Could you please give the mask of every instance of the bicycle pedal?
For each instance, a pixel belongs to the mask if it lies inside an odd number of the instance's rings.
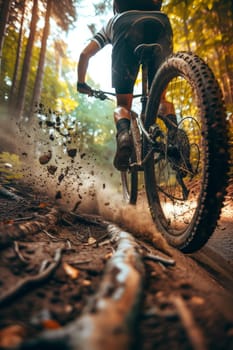
[[[155,140],[159,137],[164,137],[164,135],[162,131],[158,125],[156,124],[152,125],[151,125],[149,129],[149,133],[151,137],[152,140],[155,141],[157,141]]]

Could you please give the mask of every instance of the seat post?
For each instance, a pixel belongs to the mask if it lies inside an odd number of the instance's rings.
[[[142,96],[141,100],[142,106],[142,119],[144,120],[146,105],[148,97],[148,92],[149,88],[148,83],[148,77],[149,65],[152,60],[155,60],[162,56],[162,48],[160,44],[154,43],[152,44],[141,44],[137,46],[134,50],[135,55],[138,57],[142,70]]]
[[[142,107],[141,116],[144,123],[145,116],[145,113],[146,105],[148,97],[148,65],[146,62],[142,62],[141,66],[142,70],[142,94],[141,101]]]

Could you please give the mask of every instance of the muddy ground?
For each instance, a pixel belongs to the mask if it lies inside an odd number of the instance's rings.
[[[13,196],[2,192],[0,198],[1,257],[0,255],[0,349],[21,348],[30,339],[38,339],[44,331],[55,332],[62,329],[81,316],[85,307],[97,292],[105,271],[106,265],[114,253],[115,247],[109,239],[107,230],[100,217],[67,212],[55,205],[48,196],[40,193],[18,181],[6,187]],[[218,278],[205,269],[191,256],[186,256],[171,248],[167,249],[157,238],[152,246],[143,236],[135,237],[139,245],[145,271],[142,301],[132,331],[133,349],[151,350],[184,349],[233,349],[233,304],[232,285],[228,284],[222,285]],[[175,260],[174,266],[148,259],[148,254]],[[43,349],[69,348],[65,344],[44,346]],[[232,212],[232,197],[228,196],[225,209]],[[130,227],[124,222],[124,229],[129,231]],[[27,347],[41,349],[41,346],[33,347]]]

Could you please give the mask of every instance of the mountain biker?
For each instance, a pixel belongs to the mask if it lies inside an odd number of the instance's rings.
[[[172,31],[169,20],[165,14],[160,12],[162,0],[114,0],[113,5],[114,15],[101,30],[97,33],[83,50],[80,55],[78,65],[78,77],[77,90],[81,93],[92,95],[92,89],[85,82],[89,59],[93,56],[107,44],[112,44],[113,48],[112,53],[112,84],[116,92],[117,106],[114,112],[114,116],[117,132],[116,138],[117,140],[117,149],[113,164],[118,170],[123,171],[127,170],[131,153],[131,138],[129,133],[130,123],[130,113],[133,95],[133,90],[139,67],[139,62],[134,53],[135,47],[141,43],[159,43],[163,48],[160,60],[169,55],[172,51]],[[144,23],[154,16],[157,17],[161,27],[151,33],[150,27],[145,31],[143,25],[139,27],[138,32],[131,32],[132,25],[138,21]],[[150,73],[149,80],[150,84],[158,66],[161,61],[153,62],[153,66],[148,67]]]

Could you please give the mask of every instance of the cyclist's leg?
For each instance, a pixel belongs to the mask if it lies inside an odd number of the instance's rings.
[[[118,94],[116,95],[117,99],[117,106],[114,112],[114,120],[117,127],[119,121],[122,119],[126,119],[130,120],[130,112],[132,104],[132,100],[133,96],[132,93],[130,94]]]
[[[123,93],[117,93],[116,98],[117,96],[117,106],[116,111],[117,111],[119,107],[121,107],[129,111],[131,110],[133,94],[131,93],[121,94]],[[123,116],[127,118],[127,113],[125,116],[123,110],[122,112]],[[118,117],[116,114],[116,118],[115,121],[119,120],[118,119]],[[120,111],[116,112],[122,114],[121,113]]]
[[[129,135],[130,123],[130,113],[132,101],[132,94],[117,94],[117,106],[114,112],[114,120],[116,125],[117,133],[116,137],[117,145],[117,149],[116,154],[114,160],[114,165],[118,170],[123,171],[127,170],[129,163],[129,158],[131,154],[132,147],[130,133]]]
[[[129,133],[130,125],[130,114],[132,102],[134,85],[136,78],[138,70],[138,63],[133,54],[133,52],[123,45],[122,46],[114,47],[112,57],[112,75],[113,87],[115,87],[117,99],[117,106],[114,112],[114,119],[116,124],[117,134],[116,136],[117,146],[116,154],[114,160],[114,165],[118,170],[123,171],[127,170],[132,149],[131,138]]]

